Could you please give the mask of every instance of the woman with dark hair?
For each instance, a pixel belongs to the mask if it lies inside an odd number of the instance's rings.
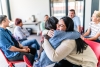
[[[49,40],[48,42],[48,39],[44,38],[44,42],[43,47],[46,54],[49,59],[53,62],[59,62],[52,66],[48,66],[46,67],[53,67],[53,66],[56,67],[68,67],[66,66],[71,67],[96,67],[97,63],[97,59],[93,51],[81,38],[75,39],[65,39],[61,41],[59,42],[61,43],[58,43],[55,41],[61,38],[61,36],[56,36],[58,37],[53,37],[54,40],[52,41]],[[60,19],[57,25],[57,30],[69,32],[67,31],[74,31],[74,24],[71,18],[67,17],[64,17]],[[54,45],[55,44],[60,46],[56,47],[56,49],[51,45]],[[65,65],[63,65],[63,61],[64,62]],[[62,59],[63,59],[65,60],[62,61]],[[69,35],[70,37],[70,34]]]
[[[40,47],[36,39],[27,40],[29,39],[26,38],[30,36],[30,35],[28,31],[24,28],[22,27],[23,25],[22,20],[20,18],[16,18],[15,20],[15,24],[16,26],[14,30],[14,37],[24,46],[34,47],[37,51],[38,49],[39,51]],[[35,58],[36,61],[38,58],[38,53],[36,53]]]
[[[54,36],[51,38],[49,36],[45,35],[43,36],[46,37],[48,39],[50,40],[48,41],[52,42],[50,43],[55,42],[55,44],[51,44],[53,48],[54,46],[55,50],[60,44],[61,41],[65,39],[76,39],[80,37],[80,34],[76,31],[71,31],[71,30],[68,32],[56,30],[56,24],[58,23],[58,19],[55,17],[50,17],[45,24],[45,28],[48,30],[54,30]],[[49,59],[46,55],[44,50],[41,54],[39,61],[34,64],[34,67],[44,67],[50,64],[55,63],[50,60]],[[59,36],[62,38],[55,40],[55,37],[57,37]],[[70,37],[69,35],[70,33]],[[69,22],[70,22],[70,21],[69,20]],[[64,35],[65,35],[65,36],[64,37]],[[77,36],[74,36],[75,35]],[[50,39],[49,39],[49,38],[50,38]]]

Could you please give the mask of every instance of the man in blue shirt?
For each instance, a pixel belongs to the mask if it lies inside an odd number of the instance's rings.
[[[7,31],[6,27],[9,27],[9,22],[10,22],[7,17],[6,15],[0,15],[0,49],[4,52],[5,56],[9,59],[7,60],[15,61],[19,60],[23,60],[23,55],[26,55],[29,60],[31,63],[32,64],[33,64],[34,58],[35,52],[36,54],[36,49],[35,48],[31,48],[30,46],[30,48],[26,46],[23,46],[18,42],[17,41],[12,35],[12,34],[8,29]]]
[[[70,10],[69,11],[69,15],[68,15],[71,19],[72,17],[72,19],[74,23],[74,30],[80,32],[81,34],[81,25],[80,18],[79,17],[75,15],[75,11],[76,10],[72,9]]]

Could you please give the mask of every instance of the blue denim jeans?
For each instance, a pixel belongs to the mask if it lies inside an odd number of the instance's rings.
[[[40,48],[40,45],[38,43],[36,39],[29,40],[25,39],[20,41],[19,42],[24,46],[30,46],[36,49],[37,50],[41,49]],[[38,58],[38,53],[36,53],[35,58],[36,61]]]

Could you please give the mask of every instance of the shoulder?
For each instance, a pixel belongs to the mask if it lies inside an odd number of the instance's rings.
[[[0,37],[3,33],[4,35],[4,31],[0,29]]]
[[[46,22],[42,22],[39,24],[44,24]]]
[[[62,41],[65,42],[75,44],[75,40],[73,39],[69,39]]]
[[[0,35],[5,33],[5,30],[2,28],[0,28]]]
[[[100,27],[100,22],[98,24]]]
[[[76,43],[74,39],[69,39],[62,41],[61,45],[62,44],[65,44],[65,46],[70,47],[72,48],[76,46]]]
[[[16,26],[14,30],[17,31],[15,30],[20,30],[22,29],[18,26]]]
[[[21,27],[17,26],[14,28],[18,29]]]
[[[76,18],[80,18],[77,16],[73,17]]]

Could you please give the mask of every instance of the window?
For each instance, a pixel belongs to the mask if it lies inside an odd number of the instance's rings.
[[[65,10],[66,12],[65,8],[66,4],[65,5],[65,0],[51,0],[51,16],[54,16],[58,18],[59,19],[64,16],[66,16]]]
[[[2,15],[3,14],[2,9],[2,5],[1,0],[0,1],[0,15]]]
[[[83,26],[83,17],[84,5],[84,1],[82,0],[68,0],[68,10],[73,9],[75,9],[76,14],[80,19],[82,28]],[[73,4],[73,5],[72,6],[72,4]]]
[[[84,16],[85,16],[84,12],[85,14],[84,10],[85,12],[84,8],[85,4],[84,6],[85,0],[50,0],[50,6],[51,14],[50,12],[51,16],[54,16],[58,18],[58,19],[64,16],[67,16],[68,15],[68,11],[71,9],[75,9],[76,14],[80,19],[81,23],[81,27],[84,27]]]

